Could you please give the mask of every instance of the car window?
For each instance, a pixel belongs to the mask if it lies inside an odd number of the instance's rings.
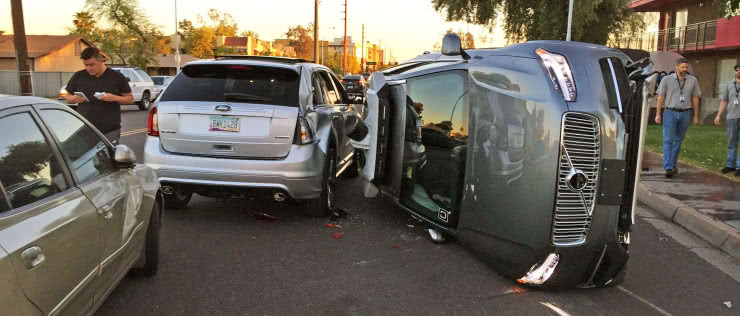
[[[407,100],[422,117],[425,129],[435,130],[452,139],[463,141],[467,141],[468,113],[462,97],[465,93],[465,75],[458,71],[452,71],[423,76],[409,79],[407,83]],[[438,135],[430,133],[422,133],[422,139],[425,135]],[[439,144],[434,138],[429,140]]]
[[[72,166],[72,170],[77,177],[78,181],[82,183],[115,170],[115,167],[109,149],[104,141],[92,128],[70,113],[62,110],[52,109],[42,110],[42,116],[51,130],[56,136],[59,142],[62,153],[70,162]]]
[[[137,79],[136,76],[127,69],[116,69],[116,71],[117,71],[124,75],[130,82],[134,82],[138,81],[138,77]]]
[[[155,85],[164,85],[165,79],[164,77],[152,77],[152,81],[153,81]]]
[[[135,71],[139,76],[142,82],[143,81],[151,81],[151,79],[149,75],[147,73],[140,69],[136,69]]]
[[[0,212],[30,204],[68,189],[58,156],[54,155],[49,143],[32,117],[29,113],[25,112],[6,116],[0,119],[0,126],[4,131],[3,136],[0,140],[0,182],[4,189],[3,203],[0,207]]]
[[[190,101],[213,102],[238,102],[268,104],[297,107],[299,106],[298,92],[299,92],[300,77],[299,73],[292,69],[273,67],[231,64],[201,64],[186,66],[182,71],[171,83],[172,87],[167,88],[159,101]]]
[[[325,97],[326,104],[335,104],[340,103],[339,95],[335,89],[333,84],[328,74],[323,71],[319,71],[319,82],[321,87],[322,93]]]
[[[319,75],[318,73],[313,73],[312,76],[313,99],[313,103],[316,105],[325,104],[325,103],[322,96],[323,96]]]

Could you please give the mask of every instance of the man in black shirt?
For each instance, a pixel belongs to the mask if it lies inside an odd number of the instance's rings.
[[[120,104],[133,104],[133,96],[127,79],[120,73],[105,66],[105,58],[96,47],[88,47],[81,52],[81,56],[85,69],[77,72],[70,78],[66,88],[68,92],[66,99],[68,103],[78,103],[77,111],[100,130],[112,143],[116,144],[120,138],[121,120]],[[82,92],[88,98],[89,102],[82,97],[74,94],[76,92]]]

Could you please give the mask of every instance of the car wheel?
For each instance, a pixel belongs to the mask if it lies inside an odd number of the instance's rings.
[[[182,209],[186,207],[192,197],[192,193],[185,193],[179,190],[174,190],[173,194],[165,194],[164,199],[165,203],[164,204],[166,209]]]
[[[149,277],[156,275],[159,263],[159,252],[160,236],[161,222],[159,202],[155,200],[152,209],[150,221],[146,232],[145,243],[142,253],[144,264],[142,267],[131,270],[137,274]]]
[[[322,184],[322,189],[320,197],[316,199],[308,200],[307,211],[311,216],[320,217],[329,216],[336,200],[336,172],[335,151],[333,148],[328,151],[326,160],[324,166],[324,174]]]
[[[149,92],[144,92],[141,100],[138,104],[138,108],[143,111],[149,109],[151,103],[150,96]]]

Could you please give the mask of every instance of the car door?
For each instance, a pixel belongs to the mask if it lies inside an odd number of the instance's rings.
[[[129,81],[129,85],[132,91],[132,93],[135,102],[141,100],[143,91],[140,80],[138,76],[135,72],[130,69],[126,68],[121,68],[120,71]]]
[[[0,203],[0,245],[10,255],[19,284],[25,296],[45,314],[55,315],[60,314],[78,315],[91,313],[100,261],[101,240],[96,209],[79,188],[74,186],[69,172],[58,150],[49,134],[31,107],[27,106],[4,111],[0,115],[0,127],[4,131],[0,143],[0,192],[3,197]],[[12,273],[12,271],[0,271],[0,273]]]
[[[112,157],[112,149],[107,141],[88,124],[69,111],[54,107],[40,107],[41,116],[59,143],[61,152],[70,167],[72,175],[77,185],[98,210],[99,215],[98,221],[102,243],[100,286],[95,296],[96,300],[105,297],[107,293],[127,271],[137,257],[139,249],[132,242],[136,236],[140,236],[144,227],[138,213],[141,205],[142,191],[141,183],[130,168],[117,168]]]
[[[346,116],[353,112],[352,107],[348,102],[348,97],[337,79],[331,74],[324,70],[320,70],[319,75],[320,83],[325,100],[332,109],[333,114],[332,119],[333,130],[336,131],[338,172],[341,173],[348,165],[352,160],[354,149],[350,143],[350,139],[344,135],[343,130],[344,123]]]

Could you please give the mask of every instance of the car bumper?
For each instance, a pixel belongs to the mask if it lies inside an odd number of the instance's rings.
[[[148,136],[145,144],[144,155],[144,163],[156,172],[160,182],[165,183],[220,187],[229,187],[257,189],[265,189],[286,192],[292,199],[311,199],[320,197],[323,172],[322,168],[325,155],[317,145],[293,146],[287,157],[277,160],[236,159],[196,156],[177,154],[165,151],[160,144],[160,138]]]

